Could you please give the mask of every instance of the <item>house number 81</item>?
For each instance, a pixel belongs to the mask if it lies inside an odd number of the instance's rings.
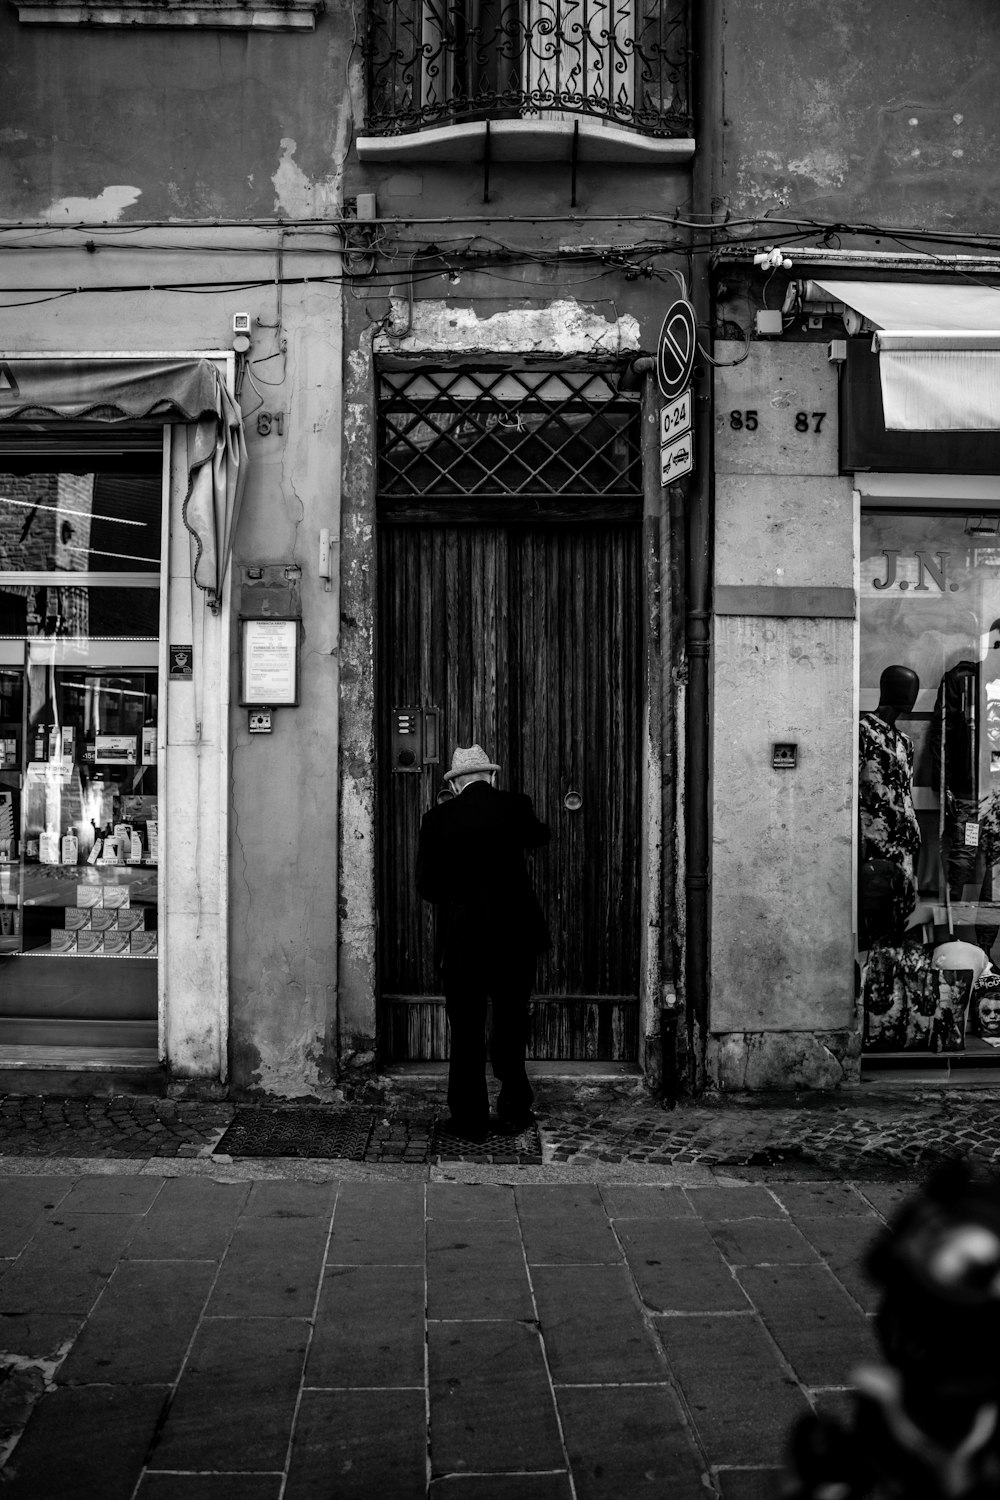
[[[284,416],[283,412],[270,412],[262,411],[257,414],[256,423],[258,435],[267,436],[271,434],[272,430],[276,431],[279,435],[283,435],[283,426]]]

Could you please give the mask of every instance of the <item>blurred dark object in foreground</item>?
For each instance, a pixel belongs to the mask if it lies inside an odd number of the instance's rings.
[[[883,1291],[876,1324],[885,1364],[860,1368],[851,1375],[856,1390],[854,1419],[847,1423],[815,1416],[805,1418],[792,1430],[789,1473],[782,1500],[970,1500],[1000,1499],[1000,1179],[976,1176],[963,1162],[939,1168],[916,1196],[906,1202],[867,1256],[867,1271]]]

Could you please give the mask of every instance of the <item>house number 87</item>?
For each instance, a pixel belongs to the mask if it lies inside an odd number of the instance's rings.
[[[796,432],[819,434],[827,414],[824,410],[811,412],[799,411],[794,414],[794,427]],[[729,411],[729,427],[735,431],[756,432],[759,426],[758,413],[755,409]]]

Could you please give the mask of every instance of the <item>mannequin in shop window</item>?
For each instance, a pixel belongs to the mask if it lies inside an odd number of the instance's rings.
[[[963,658],[945,673],[938,687],[931,729],[931,750],[935,789],[940,793],[944,810],[943,851],[950,899],[991,902],[993,867],[1000,858],[1000,797],[989,789],[994,767],[1000,772],[1000,724],[996,723],[1000,706],[1000,660],[991,653],[1000,650],[1000,618],[989,626],[986,642],[978,660]],[[997,937],[997,920],[983,920],[983,911],[975,925],[977,941],[988,953]],[[989,769],[984,778],[980,761],[981,743],[989,748]]]
[[[897,889],[896,901],[903,899],[905,906],[904,920],[915,909],[915,868],[921,837],[912,792],[914,752],[911,740],[896,726],[899,715],[912,713],[920,686],[917,674],[905,665],[891,665],[881,673],[879,702],[875,711],[861,714],[859,730],[859,807],[862,863],[881,862],[897,867],[905,878],[901,896]]]
[[[861,970],[865,1048],[872,1050],[907,1050],[917,1047],[941,1049],[935,1022],[937,982],[922,944],[906,938],[906,923],[916,904],[915,866],[921,840],[912,794],[913,745],[897,726],[898,715],[913,712],[920,681],[913,669],[896,664],[882,671],[877,710],[861,714],[859,729],[859,800],[860,850],[858,911],[860,948],[869,952]]]

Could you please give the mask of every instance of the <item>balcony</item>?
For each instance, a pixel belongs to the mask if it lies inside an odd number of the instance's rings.
[[[690,157],[694,148],[691,130],[687,0],[451,0],[370,0],[365,45],[368,105],[365,130],[356,143],[362,161],[397,161],[408,155],[425,160],[589,160],[649,162]]]

